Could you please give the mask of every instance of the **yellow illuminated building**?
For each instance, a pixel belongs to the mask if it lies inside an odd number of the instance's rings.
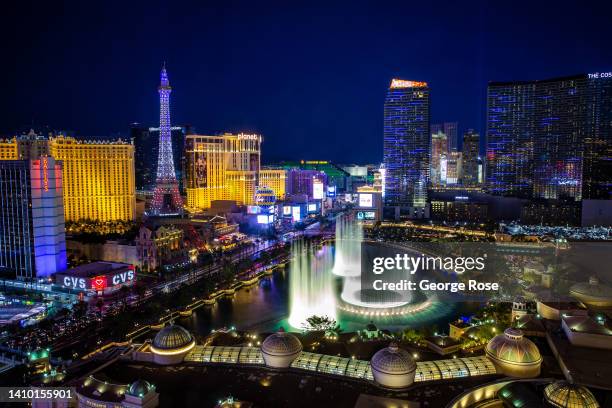
[[[260,163],[262,139],[260,135],[250,134],[226,134],[217,136],[193,135],[187,135],[185,146],[185,162],[187,205],[189,210],[194,211],[210,208],[212,200],[233,200],[242,205],[253,205],[257,186],[272,188],[279,199],[285,195],[285,170],[261,170]]]
[[[286,171],[283,169],[261,169],[259,175],[259,185],[269,187],[275,192],[276,198],[280,200],[285,198],[286,190]]]
[[[121,220],[126,221],[134,220],[135,214],[135,189],[134,148],[133,144],[120,140],[110,142],[106,141],[79,141],[70,137],[59,136],[49,139],[49,150],[52,157],[63,162],[65,221],[76,221],[86,219],[104,222]]]
[[[15,138],[11,139],[0,139],[0,160],[18,160],[18,155],[17,142]]]
[[[23,160],[36,159],[42,156],[49,154],[47,139],[44,136],[36,134],[32,129],[28,134],[24,134],[10,139],[0,139],[0,160]]]

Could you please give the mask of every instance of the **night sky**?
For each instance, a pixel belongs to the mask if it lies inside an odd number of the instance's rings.
[[[173,124],[193,124],[201,135],[228,131],[258,132],[264,134],[263,162],[284,159],[327,159],[348,164],[382,161],[383,102],[391,77],[430,82],[432,98],[432,122],[458,121],[460,133],[469,128],[484,130],[486,85],[489,80],[533,79],[612,70],[612,2],[597,1],[583,2],[435,2],[345,2],[278,2],[261,1],[135,2],[125,0],[119,3],[99,2],[97,7],[84,2],[21,1],[4,4],[0,19],[2,96],[0,100],[0,134],[9,135],[31,126],[72,130],[77,137],[127,136],[130,122],[158,126],[158,90],[160,67],[165,60],[173,89],[171,100]]]

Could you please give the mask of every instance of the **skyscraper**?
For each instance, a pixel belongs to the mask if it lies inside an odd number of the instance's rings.
[[[132,138],[135,148],[136,190],[153,191],[156,179],[157,163],[154,159],[158,157],[159,151],[158,147],[159,139],[159,127],[146,127],[137,123],[130,124],[130,137]],[[191,126],[171,126],[171,135],[173,150],[173,159],[180,192],[184,192],[184,176],[183,172],[184,162],[184,153],[185,139],[187,134],[194,130]]]
[[[462,152],[454,150],[447,154],[446,161],[446,169],[445,184],[449,185],[453,185],[461,183],[462,178],[463,174],[463,163]]]
[[[169,104],[171,89],[166,70],[164,65],[161,72],[160,86],[158,88],[160,99],[160,109],[159,146],[156,179],[156,183],[153,196],[151,214],[159,216],[176,215],[182,213],[183,205],[183,201],[179,191],[179,185],[176,176],[172,146],[170,116],[170,108]]]
[[[51,157],[43,156],[34,160],[0,160],[0,234],[0,269],[12,272],[18,279],[25,280],[48,277],[52,274],[66,269],[67,265],[66,254],[64,216],[62,193],[62,166]]]
[[[386,171],[385,178],[385,205],[409,212],[410,216],[419,216],[417,208],[423,210],[426,206],[430,161],[430,126],[429,89],[426,82],[421,82],[393,79],[387,93],[384,106],[384,163]]]
[[[487,166],[486,178],[488,190],[493,194],[497,195],[523,197],[531,197],[533,180],[533,150],[535,119],[535,83],[490,83],[487,92],[487,148],[486,152]]]
[[[478,184],[478,171],[479,149],[480,137],[478,133],[471,129],[470,129],[463,135],[463,145],[462,150],[463,168],[462,183],[467,186],[474,186]]]
[[[445,134],[447,138],[447,152],[451,152],[453,150],[457,150],[458,146],[458,122],[445,122],[443,123],[437,123],[431,125],[431,134],[437,134],[441,132]]]
[[[588,184],[589,195],[602,188],[593,186],[604,186],[612,176],[603,176],[604,172],[597,170],[606,164],[595,157],[603,157],[610,144],[610,123],[612,76],[594,77],[590,75],[575,76],[536,81],[490,83],[488,87],[487,104],[487,184],[490,191],[495,194],[550,199],[565,199],[578,201],[583,198],[583,181]]]
[[[130,126],[130,137],[134,145],[135,152],[134,156],[135,168],[135,185],[137,190],[142,191],[152,191],[155,186],[157,163],[155,159],[158,157],[158,150],[159,134],[153,134],[149,131],[149,127],[142,126],[138,123],[132,123]]]
[[[606,73],[596,73],[588,74],[589,82],[589,91],[591,95],[587,113],[587,124],[588,134],[585,139],[583,167],[583,199],[612,199],[612,72]]]
[[[458,150],[458,122],[445,122],[443,125],[443,132],[447,135],[448,141],[448,150],[450,154],[450,152]]]
[[[285,171],[278,169],[261,169],[260,162],[262,136],[254,134],[226,134],[217,136],[195,135],[187,135],[185,156],[187,205],[192,210],[198,210],[210,208],[212,200],[234,200],[240,204],[249,205],[254,202],[257,187],[268,187],[274,190],[277,198],[283,198],[285,191]]]
[[[431,148],[431,156],[430,179],[432,185],[435,186],[440,185],[442,180],[442,158],[448,154],[448,140],[446,134],[439,130],[435,133],[432,133]]]

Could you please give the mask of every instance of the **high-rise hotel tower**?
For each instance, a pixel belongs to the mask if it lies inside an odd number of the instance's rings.
[[[92,220],[101,222],[132,221],[135,217],[134,149],[134,144],[121,140],[111,141],[88,141],[62,136],[47,138],[32,133],[28,135],[24,135],[7,140],[0,140],[0,161],[11,160],[37,159],[42,156],[49,156],[62,165],[62,187],[59,194],[63,196],[63,209],[66,221]]]
[[[242,205],[248,205],[253,204],[257,187],[270,187],[278,198],[283,198],[285,194],[285,184],[286,174],[284,170],[274,169],[261,169],[260,162],[262,136],[254,134],[241,134],[227,134],[216,136],[194,135],[187,135],[185,157],[187,207],[193,211],[210,208],[212,200],[233,200]]]
[[[433,186],[439,186],[446,177],[446,165],[448,154],[448,140],[446,134],[440,130],[431,134],[431,147],[430,170],[430,181]]]
[[[49,148],[51,156],[63,163],[64,185],[64,208],[66,221],[92,220],[101,222],[116,221],[129,221],[135,219],[134,145],[123,140],[111,141],[79,141],[70,137],[59,136],[49,140]]]
[[[430,165],[430,92],[426,82],[421,82],[393,79],[387,93],[384,106],[384,163],[386,171],[385,176],[385,206],[395,208],[396,215],[400,212],[416,218],[423,216],[426,205]]]
[[[576,201],[586,198],[609,198],[612,176],[610,170],[610,150],[612,134],[612,73],[608,72],[534,81],[508,82],[493,82],[489,84],[487,95],[487,187],[492,194],[547,199],[562,199]]]
[[[480,137],[478,133],[471,129],[464,133],[463,140],[462,156],[463,164],[462,183],[466,186],[475,186],[479,184],[478,177],[479,179],[479,155]]]
[[[46,155],[28,160],[0,160],[0,269],[14,274],[18,280],[32,280],[36,278],[46,278],[55,273],[65,270],[67,266],[64,224],[64,212],[62,194],[62,165]]]

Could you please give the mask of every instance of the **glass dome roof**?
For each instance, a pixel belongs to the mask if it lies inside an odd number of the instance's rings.
[[[507,363],[525,364],[541,362],[542,358],[536,345],[528,339],[523,337],[523,331],[513,328],[508,328],[501,334],[490,340],[486,347],[486,352],[488,356]]]
[[[555,407],[566,408],[597,408],[600,406],[590,390],[585,387],[572,384],[566,381],[558,381],[548,385],[544,390],[545,401]]]
[[[127,393],[134,396],[141,397],[147,394],[150,390],[154,390],[156,388],[146,380],[139,379],[131,384],[128,389]]]
[[[301,352],[303,347],[299,339],[295,335],[286,332],[281,328],[278,332],[270,335],[263,341],[261,348],[263,352],[269,355],[275,355],[280,356],[287,355],[291,355]]]
[[[389,374],[398,375],[405,374],[416,371],[416,364],[413,358],[407,351],[402,349],[395,343],[391,343],[387,348],[382,349],[375,353],[370,362],[372,369]]]
[[[187,330],[180,326],[172,324],[171,325],[164,327],[155,337],[152,344],[154,348],[161,350],[167,350],[178,349],[186,346],[193,342],[194,340],[191,334]]]

